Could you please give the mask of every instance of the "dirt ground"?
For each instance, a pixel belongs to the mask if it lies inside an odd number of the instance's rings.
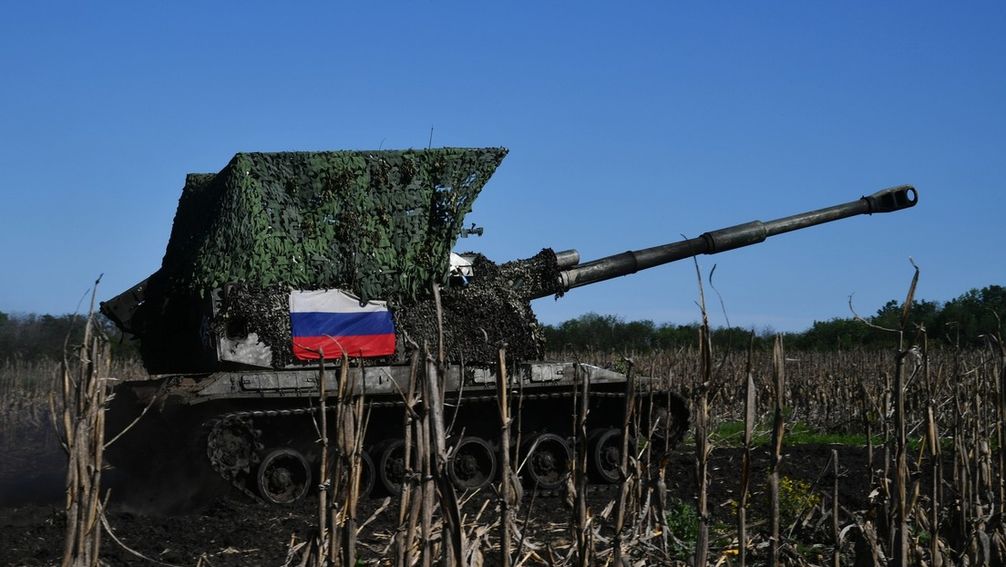
[[[166,564],[219,566],[284,565],[291,540],[306,541],[314,532],[318,504],[311,497],[292,507],[263,507],[225,485],[182,510],[167,513],[148,498],[132,498],[129,487],[111,473],[107,477],[113,492],[108,519],[118,539],[138,553]],[[40,430],[4,438],[0,461],[0,566],[37,566],[57,564],[61,552],[64,524],[62,501],[64,459],[57,443]],[[559,525],[568,523],[571,513],[563,495],[526,496],[517,517],[529,516],[528,543],[561,545],[560,539],[567,539]],[[709,499],[713,522],[732,525],[734,512],[729,503],[738,496],[740,451],[736,449],[716,449],[711,456]],[[782,471],[785,476],[811,483],[815,491],[830,491],[831,479],[823,475],[831,455],[832,446],[806,445],[786,448]],[[869,488],[866,449],[840,446],[840,497],[844,506],[852,510],[863,509]],[[367,564],[385,556],[388,538],[397,517],[396,501],[362,530],[360,554]],[[694,456],[687,446],[672,455],[669,488],[674,498],[690,505],[696,494]],[[765,475],[770,460],[766,448],[754,451],[753,509],[766,507]],[[150,565],[106,537],[103,544],[103,559],[111,565]],[[592,487],[588,500],[591,510],[597,514],[618,496],[612,487]],[[365,521],[381,506],[383,499],[377,496],[362,503],[359,518]],[[473,517],[486,499],[475,496],[464,510]],[[483,524],[495,521],[494,504],[489,504],[482,516]],[[168,500],[173,494],[162,494]]]

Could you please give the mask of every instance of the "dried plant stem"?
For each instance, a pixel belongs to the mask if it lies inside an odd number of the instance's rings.
[[[756,401],[756,389],[752,369],[753,338],[748,350],[746,370],[744,408],[744,426],[738,508],[738,531],[739,563],[740,567],[745,567],[747,562],[747,510],[749,502],[750,474],[750,452],[755,421]]]
[[[318,549],[316,560],[317,567],[323,567],[326,560],[326,553],[320,551],[327,549],[327,555],[330,560],[336,553],[334,540],[330,540],[328,526],[328,503],[327,499],[329,488],[331,487],[329,475],[329,448],[326,401],[327,397],[324,351],[319,349],[319,374],[318,378],[319,398],[321,456],[319,469],[318,520],[319,524]]]
[[[434,474],[440,498],[440,505],[444,520],[442,535],[444,540],[443,553],[445,565],[459,565],[464,555],[463,551],[466,547],[460,509],[455,491],[447,471],[448,463],[443,401],[440,396],[439,371],[436,363],[428,355],[426,365],[426,395],[429,402],[428,418],[431,422],[430,429],[432,434],[431,451],[434,458]]]
[[[637,476],[629,471],[629,460],[631,448],[630,441],[630,426],[633,421],[633,415],[635,407],[635,380],[634,365],[632,359],[625,359],[628,364],[621,442],[621,459],[619,471],[620,477],[620,494],[617,508],[613,542],[613,551],[614,563],[618,566],[622,565],[622,550],[623,532],[626,513],[627,498],[632,487],[631,480]]]
[[[707,565],[709,530],[708,497],[708,471],[710,450],[709,443],[709,394],[712,383],[712,361],[710,328],[705,304],[701,273],[696,260],[695,267],[698,281],[699,301],[702,323],[699,329],[699,376],[697,408],[695,421],[697,498],[696,505],[699,523],[694,556],[694,567],[703,567]]]
[[[360,387],[357,393],[354,384],[350,383],[342,390],[344,394],[341,426],[343,430],[342,440],[344,444],[341,453],[346,461],[345,465],[348,470],[348,476],[345,488],[344,511],[341,540],[343,565],[349,566],[356,565],[357,513],[360,494],[360,483],[362,472],[362,456],[366,425],[366,419],[364,414],[365,394],[362,382],[364,373],[360,358]],[[347,370],[340,376],[349,381],[348,359],[344,354],[343,367]]]
[[[832,498],[832,530],[833,546],[832,563],[833,567],[840,567],[841,563],[841,540],[839,524],[839,512],[840,508],[839,499],[839,457],[837,449],[832,449],[832,473],[833,477]]]
[[[708,397],[711,378],[711,357],[707,323],[700,328],[700,368],[701,382],[698,387],[698,396],[695,421],[696,465],[697,496],[696,507],[698,518],[698,531],[695,550],[694,565],[700,567],[707,565],[709,524],[708,503],[708,482],[709,457],[711,450],[709,446],[709,402]]]
[[[895,538],[894,563],[895,567],[908,567],[908,526],[907,485],[908,479],[905,404],[905,360],[908,354],[904,345],[904,335],[919,275],[919,269],[916,267],[903,308],[900,324],[898,351],[896,355],[895,383],[896,470],[895,478],[897,523]]]
[[[868,484],[871,488],[874,484],[875,467],[874,462],[874,450],[872,423],[872,418],[874,403],[870,395],[865,386],[861,385],[860,389],[862,402],[861,404],[863,415],[864,429],[867,445],[867,450]]]
[[[431,458],[429,450],[431,446],[430,437],[431,437],[430,424],[428,417],[429,407],[429,400],[424,397],[424,401],[418,422],[419,432],[417,445],[420,468],[422,476],[421,521],[422,554],[421,562],[424,567],[428,567],[433,564],[434,555],[432,542],[433,524],[432,519],[435,495],[431,464]],[[425,390],[425,381],[420,386],[420,390]]]
[[[500,495],[500,567],[511,567],[511,508],[513,471],[510,459],[510,426],[512,422],[509,409],[508,396],[509,388],[506,361],[506,349],[500,347],[498,357],[497,392],[501,424],[500,439],[501,484]]]
[[[896,453],[895,484],[896,512],[896,521],[894,563],[895,567],[906,567],[908,563],[907,486],[908,474],[907,467],[904,395],[905,375],[904,360],[905,352],[899,352],[896,358],[895,411]]]
[[[933,567],[942,567],[942,554],[939,549],[940,537],[939,513],[941,504],[939,494],[942,481],[941,452],[937,426],[931,398],[927,410],[927,436],[929,452],[931,463],[932,480],[930,520],[930,555]]]
[[[99,563],[103,509],[101,498],[101,483],[104,447],[104,414],[108,391],[108,378],[110,374],[110,349],[108,343],[95,333],[93,316],[97,284],[96,280],[82,344],[77,350],[77,362],[75,370],[65,357],[61,368],[62,436],[68,459],[66,482],[66,524],[62,567],[96,567]]]
[[[769,478],[771,527],[769,564],[773,567],[779,564],[780,540],[780,519],[779,480],[784,432],[785,359],[782,336],[777,336],[774,343],[773,352],[774,391],[775,398],[773,414],[772,448],[771,463]]]
[[[581,371],[578,363],[574,367],[574,382],[580,385],[579,400],[579,410],[577,414],[576,441],[575,484],[574,529],[577,548],[576,563],[577,567],[589,567],[593,560],[590,546],[589,525],[586,500],[586,471],[589,449],[587,439],[587,415],[589,411],[589,374]]]
[[[413,494],[416,483],[416,476],[413,469],[413,433],[415,417],[416,391],[419,357],[418,351],[414,351],[411,358],[410,376],[408,390],[405,400],[405,410],[403,418],[404,440],[403,452],[404,466],[404,472],[398,521],[398,530],[396,534],[396,567],[409,567],[412,563],[412,550],[415,537],[419,506],[413,503]]]
[[[996,424],[997,438],[999,450],[997,459],[998,477],[997,487],[998,501],[1000,510],[1006,509],[1006,449],[1006,401],[1006,347],[1003,343],[1002,336],[997,333],[996,337],[998,376],[994,378],[996,390],[998,391],[997,402],[997,417]]]

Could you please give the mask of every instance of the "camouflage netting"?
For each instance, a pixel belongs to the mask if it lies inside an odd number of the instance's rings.
[[[224,289],[220,309],[214,323],[214,330],[218,335],[237,338],[244,337],[254,333],[262,343],[269,345],[272,355],[273,365],[277,367],[288,365],[294,361],[291,345],[291,325],[289,303],[290,289],[284,285],[275,285],[263,288],[243,285],[227,285]]]
[[[232,282],[263,288],[279,284],[301,289],[346,288],[364,299],[410,297],[424,294],[431,281],[443,282],[447,274],[449,254],[474,200],[508,151],[503,148],[443,148],[426,150],[263,153],[240,153],[217,175],[190,175],[187,179],[161,270],[171,291],[204,293]]]
[[[475,255],[473,266],[475,276],[470,286],[445,288],[441,294],[443,313],[445,351],[450,359],[475,363],[490,363],[496,361],[500,343],[506,343],[508,354],[519,359],[530,360],[541,358],[544,344],[544,335],[530,304],[532,286],[539,285],[541,280],[555,282],[558,272],[554,252],[546,249],[533,258],[497,265],[481,255]],[[437,345],[437,324],[435,304],[430,300],[403,305],[395,311],[396,324],[420,345],[426,339],[432,351]]]
[[[451,285],[441,290],[441,301],[443,310],[445,350],[451,360],[490,363],[495,361],[500,343],[506,342],[509,353],[522,360],[541,358],[544,336],[530,305],[531,294],[555,283],[558,273],[554,252],[546,248],[533,258],[498,265],[479,254],[472,254],[475,276],[468,286]],[[254,333],[271,348],[274,366],[280,367],[295,364],[290,347],[291,335],[288,307],[289,289],[284,286],[257,287],[230,285],[225,287],[221,312],[215,324],[215,331],[235,338]],[[432,351],[436,349],[438,339],[435,301],[430,296],[415,301],[392,302],[390,306],[395,316],[399,362],[406,359],[406,349],[410,340],[421,346],[425,342]]]
[[[493,362],[500,343],[506,342],[511,355],[529,360],[541,356],[543,337],[529,300],[554,290],[558,269],[550,249],[530,259],[499,265],[475,254],[475,279],[467,286],[447,285],[450,252],[476,197],[507,152],[502,148],[461,149],[447,148],[429,150],[307,153],[237,154],[220,173],[188,175],[161,270],[150,279],[138,317],[145,363],[152,372],[208,371],[217,368],[210,335],[241,337],[253,333],[271,348],[274,367],[293,365],[287,297],[290,289],[342,288],[366,299],[387,300],[395,316],[400,361],[409,339],[434,348],[437,342],[436,309],[430,293],[432,282],[445,284],[442,295],[446,349],[451,359],[472,362]],[[217,316],[205,327],[211,296],[218,288]]]

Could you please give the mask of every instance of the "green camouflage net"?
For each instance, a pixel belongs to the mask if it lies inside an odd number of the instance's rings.
[[[177,292],[204,294],[231,282],[264,288],[281,285],[302,289],[339,288],[350,290],[364,299],[414,298],[428,293],[430,282],[444,282],[448,272],[449,254],[475,198],[508,152],[503,148],[442,148],[425,150],[256,153],[237,154],[218,175],[189,175],[181,198],[161,272],[167,280],[166,287]]]
[[[540,359],[543,355],[544,335],[530,304],[530,297],[527,291],[543,284],[537,280],[553,282],[559,277],[553,250],[545,249],[534,257],[497,265],[481,254],[467,253],[474,256],[472,263],[475,276],[469,285],[447,287],[441,292],[445,349],[449,360],[489,364],[496,361],[499,347],[505,343],[509,355],[524,360]],[[431,299],[399,306],[394,312],[399,334],[406,333],[418,344],[427,343],[433,350],[438,343],[438,331],[436,305]]]
[[[528,291],[554,284],[559,274],[553,250],[545,249],[534,257],[497,265],[481,254],[466,253],[472,260],[475,276],[468,285],[462,286],[456,281],[441,290],[445,352],[450,360],[472,363],[490,363],[496,360],[499,347],[505,342],[509,354],[520,359],[531,360],[541,358],[544,341],[542,330],[531,308]],[[282,286],[263,288],[229,285],[224,288],[222,309],[214,323],[216,332],[239,339],[252,333],[271,348],[273,365],[279,367],[298,364],[292,354],[289,309],[289,289]],[[407,361],[409,342],[435,350],[439,340],[436,304],[431,296],[392,305],[396,326],[398,354],[382,361],[391,363]]]

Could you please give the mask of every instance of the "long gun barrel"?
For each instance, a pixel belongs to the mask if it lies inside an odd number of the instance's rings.
[[[634,273],[638,271],[701,254],[714,254],[762,242],[771,236],[863,214],[884,213],[910,208],[916,204],[918,195],[914,187],[900,186],[883,190],[850,202],[808,212],[793,215],[766,222],[754,221],[702,234],[699,237],[639,250],[625,252],[569,267],[560,265],[558,287],[561,293],[578,287]],[[540,298],[551,294],[542,293]]]

